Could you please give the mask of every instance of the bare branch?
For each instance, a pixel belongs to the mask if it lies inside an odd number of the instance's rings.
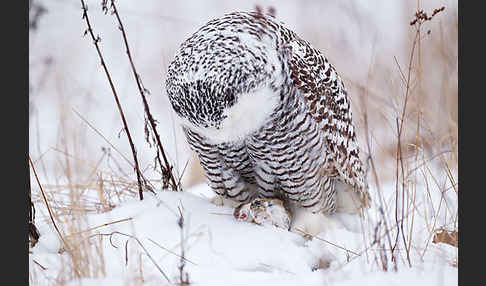
[[[143,200],[143,191],[142,187],[141,174],[139,166],[136,152],[134,144],[131,136],[129,130],[128,125],[126,120],[115,88],[101,52],[99,45],[101,39],[99,36],[95,37],[93,31],[92,27],[90,23],[85,2],[82,0],[81,1],[83,13],[83,17],[82,17],[85,21],[88,28],[87,30],[92,38],[94,46],[95,46],[103,68],[108,80],[116,102],[128,139],[132,152],[134,158],[135,166],[135,170],[137,177],[138,184],[139,190],[139,194],[140,200]]]
[[[125,30],[116,6],[114,0],[112,0],[110,7],[117,20],[119,27],[123,37],[124,44],[126,49],[126,53],[128,57],[135,80],[143,103],[144,109],[152,131],[154,136],[157,143],[158,150],[162,156],[164,162],[164,166],[160,160],[157,151],[157,158],[162,169],[162,175],[168,177],[172,185],[172,188],[175,192],[179,189],[174,177],[172,170],[172,167],[169,163],[164,150],[163,146],[161,142],[160,137],[156,129],[156,122],[153,117],[150,111],[148,103],[146,99],[145,94],[150,92],[143,85],[140,76],[136,70],[129,47],[129,46]],[[102,4],[104,11],[107,11],[106,4],[106,0]]]
[[[49,215],[49,216],[58,235],[62,242],[63,242],[65,249],[70,250],[70,248],[66,241],[64,239],[55,221],[50,207],[48,202],[41,184],[38,177],[33,163],[30,156],[29,157],[29,161],[33,171],[35,177],[40,189],[42,197],[47,208]]]

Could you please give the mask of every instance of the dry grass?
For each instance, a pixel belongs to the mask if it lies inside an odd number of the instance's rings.
[[[363,117],[372,125],[365,136],[371,138],[372,151],[365,155],[376,159],[378,176],[369,178],[378,187],[374,189],[380,192],[379,182],[393,181],[395,187],[394,196],[387,202],[380,200],[376,206],[385,209],[384,215],[376,221],[370,220],[365,223],[373,225],[378,233],[391,233],[392,243],[391,251],[382,251],[375,259],[381,269],[388,270],[391,262],[396,271],[399,262],[404,265],[413,266],[410,260],[411,252],[417,251],[423,259],[429,249],[431,238],[440,243],[436,231],[444,229],[452,233],[457,233],[457,170],[458,164],[457,133],[457,15],[452,11],[443,12],[443,8],[428,12],[435,18],[427,18],[422,12],[415,15],[418,19],[412,21],[410,29],[413,36],[410,42],[410,52],[407,62],[397,60],[389,61],[394,67],[394,73],[386,75],[387,82],[382,81],[385,71],[392,67],[371,66],[367,85],[355,84],[356,92],[365,109],[358,108],[357,118]],[[423,244],[414,243],[414,237],[418,229],[426,228],[428,235]],[[421,205],[417,205],[417,189],[425,189],[425,194],[421,191],[419,195],[426,197]],[[387,234],[388,240],[374,241],[384,249],[391,244]],[[373,86],[381,86],[383,90],[393,90],[392,94],[383,94]],[[416,225],[418,216],[426,225]],[[389,107],[382,104],[390,98],[392,103]],[[453,204],[447,201],[446,194],[453,198]],[[435,198],[438,193],[441,199],[437,202]],[[383,223],[387,227],[378,230]],[[433,29],[439,25],[440,29]]]

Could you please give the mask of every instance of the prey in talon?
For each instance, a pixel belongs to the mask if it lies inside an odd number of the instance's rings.
[[[234,211],[234,217],[238,220],[246,221],[255,223],[261,225],[267,225],[267,224],[286,229],[288,230],[290,227],[290,213],[289,209],[285,206],[281,200],[277,199],[271,199],[257,198],[248,203],[243,203],[236,207]]]

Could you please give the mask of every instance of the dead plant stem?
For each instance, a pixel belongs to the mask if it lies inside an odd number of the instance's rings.
[[[137,176],[140,200],[143,200],[143,191],[142,187],[141,174],[138,162],[137,155],[135,148],[128,126],[124,113],[122,108],[114,85],[107,67],[101,52],[99,45],[100,37],[95,37],[87,12],[88,10],[84,0],[81,0],[82,7],[83,13],[83,17],[82,17],[85,21],[88,28],[85,33],[89,32],[94,44],[101,62],[101,64],[109,82],[110,87],[114,96],[117,106],[119,112],[124,126],[130,146],[134,160],[135,166],[135,172]]]
[[[178,190],[178,185],[177,185],[172,172],[172,168],[169,163],[167,158],[157,130],[155,121],[150,111],[148,102],[147,102],[145,94],[147,90],[143,86],[140,76],[135,67],[130,50],[126,34],[123,24],[121,20],[114,0],[111,0],[111,7],[119,25],[119,28],[122,34],[124,43],[126,49],[126,53],[128,57],[131,67],[143,104],[145,112],[156,140],[159,151],[163,158],[165,167],[165,172],[161,172],[165,175],[168,175],[171,182],[173,190],[176,191]],[[157,153],[157,158],[161,167],[163,166]]]
[[[46,197],[43,189],[36,172],[35,167],[32,161],[30,155],[29,157],[29,161],[33,171],[35,177],[40,189],[41,193],[43,199],[49,214],[49,216],[57,233],[59,237],[63,243],[66,249],[66,250],[70,250],[70,248],[66,241],[64,239],[55,221],[54,216],[52,212]]]

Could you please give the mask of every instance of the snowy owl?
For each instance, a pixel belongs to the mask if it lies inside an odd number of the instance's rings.
[[[255,200],[266,199],[279,200],[291,210],[304,209],[309,212],[328,215],[341,211],[357,210],[369,206],[370,198],[363,167],[359,154],[348,96],[342,80],[334,68],[320,52],[271,16],[255,12],[234,12],[208,22],[182,43],[168,69],[166,83],[166,89],[171,104],[180,121],[189,144],[197,154],[212,189],[222,197],[241,204],[235,211],[236,218],[240,209],[248,209]],[[284,208],[282,204],[270,204],[274,207]],[[265,218],[275,211],[269,210]]]

